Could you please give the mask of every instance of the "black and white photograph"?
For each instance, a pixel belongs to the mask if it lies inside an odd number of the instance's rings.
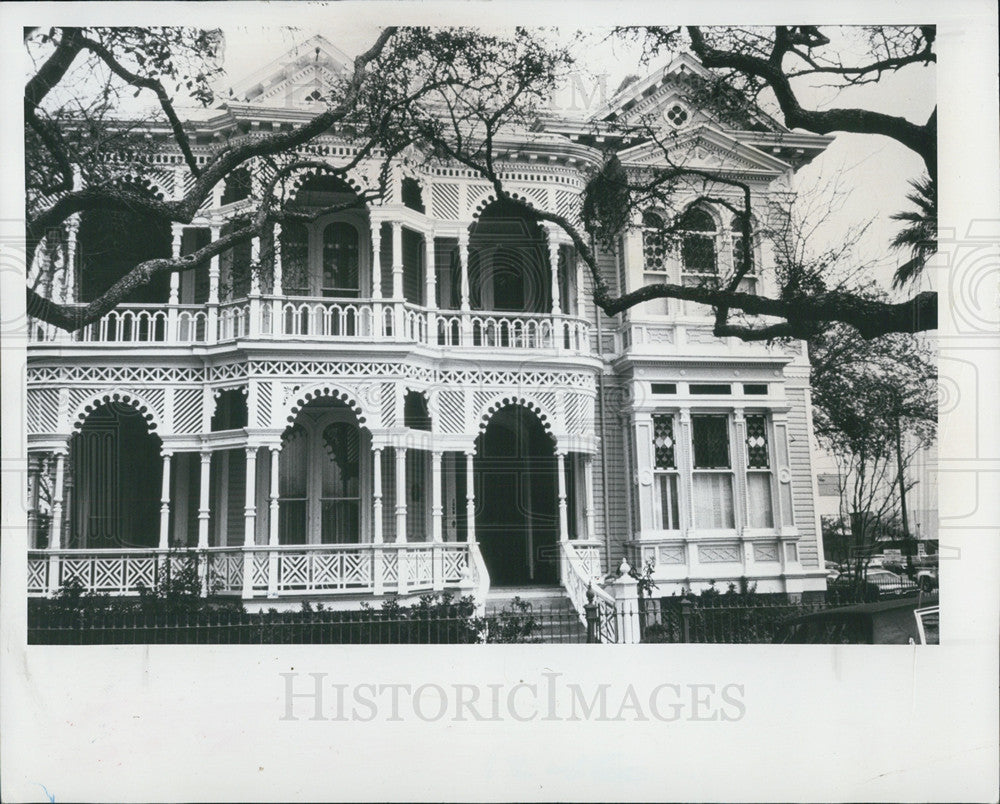
[[[4,122],[3,305],[3,800],[621,800],[996,801],[999,434],[996,423],[1000,258],[995,7],[968,1],[948,16],[929,6],[774,7],[757,22],[741,7],[588,4],[298,3],[4,4],[4,97],[24,115]]]

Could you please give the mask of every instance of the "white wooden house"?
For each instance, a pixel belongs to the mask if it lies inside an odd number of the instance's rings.
[[[489,185],[469,169],[396,160],[385,202],[285,228],[144,291],[96,323],[70,335],[32,321],[28,354],[29,594],[46,595],[74,578],[90,589],[126,595],[154,582],[166,561],[196,556],[212,592],[242,596],[251,604],[320,599],[353,604],[392,594],[537,585],[560,586],[580,607],[587,584],[629,558],[633,565],[653,561],[660,594],[747,577],[762,591],[801,593],[824,589],[811,464],[807,357],[803,344],[769,346],[713,337],[709,308],[659,299],[611,319],[594,308],[588,277],[563,231],[497,202]],[[500,143],[507,187],[534,207],[576,217],[586,177],[611,146],[629,171],[663,163],[657,147],[594,137],[599,121],[655,111],[693,165],[750,183],[758,219],[773,213],[768,200],[788,191],[793,172],[825,149],[829,138],[790,132],[763,115],[738,131],[685,104],[678,89],[701,66],[683,57],[623,90],[588,118],[547,115],[539,129]],[[649,210],[600,261],[616,292],[659,281],[694,283],[730,272],[739,235],[730,212],[690,196],[674,210]],[[68,228],[53,292],[61,301],[86,303],[118,277],[126,260],[191,251],[223,233],[265,170],[254,163],[216,190],[191,225],[157,228],[134,223],[124,249],[107,226],[82,215]],[[195,153],[204,160],[221,144],[299,124],[315,112],[320,89],[349,59],[318,36],[236,87],[236,97],[193,119]],[[341,177],[315,169],[295,175],[290,195],[304,210],[348,198],[377,181],[374,160]],[[149,172],[155,193],[178,198],[192,180],[179,154],[165,144]],[[757,237],[749,290],[774,293],[771,246]],[[302,149],[313,158],[342,165],[354,149],[331,133]],[[648,216],[685,215],[685,235],[671,248]]]

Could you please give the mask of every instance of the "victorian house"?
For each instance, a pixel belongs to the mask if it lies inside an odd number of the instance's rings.
[[[634,565],[651,563],[660,594],[748,577],[762,591],[808,593],[825,589],[810,450],[808,359],[803,343],[768,345],[713,337],[710,308],[673,300],[653,300],[611,319],[594,307],[590,280],[565,233],[500,200],[482,177],[464,167],[399,158],[393,163],[386,198],[302,224],[287,224],[192,271],[158,280],[99,321],[71,334],[31,321],[28,351],[29,595],[46,595],[74,580],[91,590],[127,595],[154,584],[170,562],[196,561],[208,593],[240,596],[253,606],[322,599],[343,605],[435,590],[470,591],[484,601],[498,587],[540,585],[562,588],[579,609],[588,586],[627,559]],[[794,133],[762,114],[735,130],[683,101],[683,84],[703,68],[681,56],[665,68],[631,83],[587,116],[549,113],[536,129],[498,144],[507,188],[533,207],[577,218],[586,177],[612,147],[628,171],[664,163],[656,145],[600,135],[602,122],[652,113],[698,168],[739,179],[752,186],[756,221],[774,213],[769,201],[788,191],[794,171],[823,151],[830,138]],[[60,263],[50,290],[58,300],[83,304],[99,295],[138,259],[191,252],[225,232],[267,175],[252,162],[218,186],[190,226],[79,216],[47,258]],[[697,284],[725,278],[738,258],[741,227],[728,210],[692,194],[673,209],[648,209],[599,260],[616,293],[663,281]],[[221,143],[297,126],[317,111],[322,86],[350,62],[335,46],[317,36],[234,88],[235,98],[190,119],[195,154],[204,161]],[[285,197],[306,212],[351,199],[377,182],[379,166],[374,160],[342,175],[314,168],[294,175]],[[192,181],[179,152],[164,145],[144,175],[149,193],[179,198]],[[755,236],[746,291],[775,293],[771,245]],[[311,159],[343,165],[355,150],[332,131],[301,149]],[[681,216],[680,235],[665,236],[659,222]]]

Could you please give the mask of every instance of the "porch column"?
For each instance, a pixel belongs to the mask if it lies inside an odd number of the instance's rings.
[[[384,337],[384,324],[382,314],[381,257],[381,220],[371,220],[370,225],[372,246],[371,277],[372,286],[371,297],[373,302],[372,309],[372,330],[375,337]]]
[[[268,541],[269,546],[277,546],[279,542],[279,491],[280,469],[280,446],[271,446],[270,451],[270,479],[269,518]]]
[[[172,257],[175,261],[180,258],[182,249],[183,231],[184,227],[178,224],[172,224]],[[169,305],[177,305],[179,302],[179,293],[180,273],[175,271],[170,274]]]
[[[278,547],[279,543],[280,515],[279,495],[280,483],[280,446],[270,446],[270,488],[268,544],[270,548]],[[268,596],[273,597],[277,595],[278,579],[278,553],[272,549],[268,553]]]
[[[472,452],[466,452],[466,505],[467,527],[467,543],[474,543],[476,540],[475,525],[475,497],[474,474],[474,456]]]
[[[559,518],[559,534],[561,543],[569,541],[568,520],[567,491],[565,464],[565,452],[559,451],[557,455],[558,504]]]
[[[593,456],[589,453],[583,455],[584,481],[585,507],[585,515],[587,538],[593,541],[596,537],[595,530],[595,525],[593,487]]]
[[[399,340],[405,337],[404,332],[404,311],[403,307],[404,295],[404,272],[402,248],[402,223],[398,221],[391,222],[392,230],[392,271],[393,287],[392,294],[395,301],[393,317],[394,339]]]
[[[425,306],[427,310],[427,337],[429,343],[436,343],[436,320],[435,311],[437,307],[436,278],[434,234],[432,230],[424,234],[425,258]]]
[[[260,238],[256,236],[250,239],[251,249],[249,272],[250,270],[250,285],[248,297],[248,330],[249,337],[255,337],[261,334],[260,278],[258,267],[260,262]]]
[[[65,449],[55,450],[55,475],[52,499],[52,516],[50,526],[49,548],[53,550],[60,550],[62,546],[62,536],[64,489],[64,478],[65,460],[67,453]]]
[[[200,454],[200,479],[198,519],[198,549],[206,549],[209,544],[209,531],[211,510],[210,505],[210,485],[212,452],[203,450]]]
[[[219,254],[210,257],[208,275],[209,282],[207,304],[207,325],[206,342],[210,344],[218,342],[218,316],[219,294],[220,261]],[[220,239],[221,227],[213,224],[210,228],[210,236],[212,243]]]
[[[72,303],[77,301],[76,284],[76,267],[75,262],[77,241],[79,226],[79,214],[73,214],[66,222],[67,235],[63,284],[63,303]]]
[[[442,494],[442,452],[435,449],[432,453],[432,504],[431,508],[432,518],[432,540],[439,543],[443,541],[443,517]]]
[[[275,222],[272,235],[273,249],[273,261],[272,292],[273,296],[271,320],[271,334],[277,336],[283,334],[283,280],[283,271],[280,241],[281,233],[281,224]]]
[[[256,506],[256,467],[257,447],[246,447],[245,499],[244,520],[245,518],[244,541],[244,547],[253,547],[255,542]]]
[[[397,446],[394,450],[396,463],[395,480],[395,490],[396,504],[395,508],[396,524],[396,543],[407,542],[406,526],[407,522],[406,471],[406,448]]]
[[[560,317],[562,313],[560,293],[559,272],[559,256],[560,246],[558,241],[555,226],[547,227],[549,256],[551,279],[551,297],[552,301],[551,310],[553,318],[552,329],[553,347],[557,349],[563,349],[563,327]]]
[[[373,448],[373,543],[381,545],[384,541],[383,529],[382,476],[382,448]]]
[[[28,483],[27,540],[29,549],[37,549],[38,509],[40,478],[40,461],[37,455],[29,453],[27,460],[27,477]]]
[[[460,300],[461,322],[461,333],[459,346],[471,345],[472,340],[470,310],[470,290],[468,266],[469,256],[469,237],[467,229],[463,229],[459,233],[458,241],[460,268]]]
[[[279,296],[283,295],[283,270],[281,249],[280,245],[281,231],[281,223],[275,223],[273,230],[273,272],[272,291],[275,296]]]
[[[248,548],[255,546],[256,505],[256,463],[257,447],[246,447],[246,454],[244,526],[243,585],[242,595],[244,599],[253,597],[253,574],[254,552]]]
[[[163,459],[161,493],[159,541],[158,546],[160,550],[167,550],[169,546],[169,531],[171,502],[170,498],[171,482],[172,452],[165,450],[162,454]]]
[[[172,271],[170,275],[166,333],[164,335],[165,340],[169,342],[178,340],[180,334],[178,330],[178,312],[177,307],[179,300],[180,272]],[[181,257],[183,234],[183,227],[178,224],[172,224],[172,257],[175,261]]]

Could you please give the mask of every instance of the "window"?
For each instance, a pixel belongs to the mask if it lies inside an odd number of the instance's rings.
[[[306,426],[297,423],[284,434],[279,463],[279,539],[282,544],[333,543],[357,543],[360,536],[360,433],[355,423],[335,421],[322,425],[320,420],[310,417]]]
[[[731,232],[731,238],[733,253],[733,261],[734,273],[742,269],[745,263],[743,241],[743,216],[738,216],[732,221]],[[739,291],[756,294],[757,288],[755,245],[751,235],[749,254],[750,260],[749,267],[746,274],[739,284]]]
[[[746,470],[748,513],[748,526],[754,528],[770,528],[774,526],[771,471],[767,419],[763,414],[747,414],[745,418],[746,432],[746,449],[747,463]]]
[[[703,209],[695,207],[687,210],[678,222],[678,227],[682,233],[681,247],[682,285],[690,287],[714,287],[718,285],[718,267],[716,241],[716,224],[711,215]],[[685,301],[683,305],[685,315],[697,315],[704,316],[710,313],[710,307],[694,302]]]
[[[680,528],[679,519],[678,483],[673,416],[668,414],[658,414],[653,416],[654,471],[656,496],[657,518],[660,528],[666,530],[675,530]]]
[[[322,268],[322,295],[326,297],[357,297],[359,290],[359,255],[358,232],[352,225],[344,222],[334,222],[326,226],[323,233]]]
[[[677,393],[677,388],[676,383],[651,383],[651,390],[654,395],[672,395]]]
[[[295,222],[289,222],[282,226],[280,236],[282,279],[284,293],[293,296],[309,295],[309,231],[305,225]]]
[[[733,496],[733,483],[730,454],[729,420],[726,415],[693,415],[692,420],[693,463],[692,486],[694,509],[694,527],[701,529],[731,529],[735,527]]]
[[[323,429],[322,438],[325,455],[320,458],[321,465],[320,518],[322,544],[357,542],[360,531],[359,514],[359,467],[360,461],[358,428],[352,424],[344,422],[333,422]]]
[[[768,393],[768,385],[764,382],[759,384],[743,384],[743,389],[744,395],[759,395],[766,396]]]
[[[690,393],[694,395],[731,395],[731,386],[728,384],[713,384],[701,383],[703,384],[692,383],[690,386]]]
[[[649,286],[659,285],[666,281],[671,268],[669,258],[669,241],[664,231],[664,222],[657,213],[648,212],[643,215],[643,255],[644,285]],[[666,298],[659,298],[643,303],[642,308],[647,313],[661,315],[670,314],[670,301]]]

